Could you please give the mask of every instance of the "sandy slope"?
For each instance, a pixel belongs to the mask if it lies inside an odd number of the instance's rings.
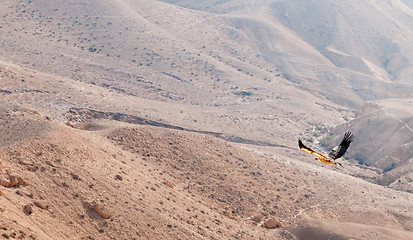
[[[390,186],[403,191],[413,191],[411,169],[413,168],[412,161],[412,120],[413,106],[410,99],[387,99],[380,101],[374,101],[367,103],[364,107],[359,110],[358,117],[354,120],[343,126],[345,128],[351,125],[358,130],[358,135],[357,144],[354,144],[353,158],[365,164],[380,168],[384,173],[379,176],[376,181],[383,185]],[[376,143],[374,147],[370,144],[372,142]],[[337,129],[339,132],[343,129]]]
[[[405,239],[412,236],[412,195],[384,188],[340,173],[279,156],[275,158],[266,158],[210,136],[154,127],[137,126],[111,121],[102,121],[77,125],[77,129],[56,122],[34,112],[18,108],[3,108],[1,112],[1,119],[9,124],[2,124],[1,168],[4,179],[9,174],[23,177],[29,185],[16,188],[1,188],[2,233],[25,238],[32,236],[37,239],[179,239],[208,238],[223,239],[265,239],[282,238],[291,239],[293,235],[302,236],[304,229],[316,229],[314,234],[333,234],[345,239],[350,237],[365,239],[375,236],[385,239]],[[110,219],[104,219],[90,209],[97,203],[106,208],[111,215]],[[33,204],[41,201],[48,207],[44,209],[34,206],[32,215],[26,215],[21,208],[27,204]],[[279,222],[282,227],[272,230],[260,227],[263,222],[272,218]],[[21,138],[15,139],[14,131],[20,131]]]
[[[82,1],[3,1],[4,7],[0,9],[0,96],[2,100],[23,105],[64,122],[62,115],[72,107],[84,108],[107,112],[127,114],[199,131],[209,131],[294,148],[298,137],[314,141],[329,129],[353,118],[354,109],[347,106],[358,107],[368,100],[386,99],[393,97],[408,99],[412,97],[411,66],[412,10],[396,0],[390,0],[382,3],[353,1],[349,3],[324,0],[311,4],[301,1],[198,1],[104,0]],[[384,147],[376,151],[363,139],[354,153],[360,162],[370,164],[383,158],[378,167],[386,170],[392,167],[394,154],[383,156],[383,150],[410,153],[408,142],[393,141],[392,147]],[[391,135],[395,125],[410,125],[403,119],[391,118],[371,118],[370,127],[388,130],[383,136]],[[344,126],[365,138],[373,136],[364,124],[357,124],[358,120]],[[391,176],[386,182],[399,181]],[[412,184],[409,177],[402,182]],[[409,139],[412,133],[406,127]],[[361,153],[376,152],[366,156]],[[411,169],[410,165],[402,168]]]
[[[403,45],[410,38],[409,9],[402,14],[392,14],[387,5],[381,5],[384,16],[379,22],[393,15],[395,19],[378,48],[369,52],[371,40],[350,49],[340,44],[342,31],[323,45],[314,47],[318,36],[324,36],[318,30],[309,35],[296,24],[300,19],[281,24],[275,15],[297,7],[291,1],[277,12],[268,5],[260,5],[271,1],[223,1],[222,15],[192,10],[155,1],[112,0],[86,1],[3,1],[0,11],[0,169],[2,184],[7,186],[14,175],[29,183],[10,188],[1,185],[0,208],[0,233],[4,238],[43,239],[310,239],[318,238],[347,239],[412,239],[412,195],[375,185],[347,175],[351,174],[376,179],[374,170],[356,168],[354,164],[344,164],[346,168],[338,169],[309,163],[311,157],[295,149],[298,136],[309,142],[314,141],[327,129],[353,117],[353,109],[338,104],[357,106],[365,100],[391,96],[411,98],[411,83],[404,78],[409,72],[410,54],[405,59],[400,52],[411,52],[411,45]],[[72,107],[95,111],[110,116],[118,115],[139,118],[188,131],[134,125],[102,119],[74,118],[74,128],[63,124],[67,119],[67,113]],[[378,104],[383,105],[388,114],[373,111],[373,116],[385,116],[384,127],[395,122],[400,132],[409,131],[410,117],[398,101],[384,100]],[[339,127],[334,131],[357,130],[357,136],[372,137],[383,118],[376,118],[370,129],[365,128],[369,114]],[[271,143],[267,146],[241,145],[244,149],[215,137],[193,132],[211,132],[257,142]],[[412,178],[403,172],[412,168],[403,165],[398,169],[404,178],[383,178],[389,186],[404,190]],[[343,14],[328,16],[332,19],[339,15],[341,27],[355,13],[342,2]],[[367,153],[362,147],[371,140],[359,138],[349,154]],[[409,140],[401,144],[402,154],[388,157],[397,161],[409,155]],[[375,29],[379,26],[375,23],[354,30],[353,40],[371,26]],[[281,227],[271,230],[260,227],[271,219]],[[391,33],[397,25],[409,30],[400,35]],[[386,45],[394,35],[400,37],[396,45]],[[380,58],[371,56],[384,49],[390,49]],[[384,158],[376,166],[388,168]],[[389,60],[385,70],[379,62]],[[376,8],[369,8],[368,13],[377,14]],[[388,82],[388,74],[398,81]]]

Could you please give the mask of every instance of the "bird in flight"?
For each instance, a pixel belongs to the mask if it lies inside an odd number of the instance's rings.
[[[299,138],[298,142],[300,149],[307,153],[313,154],[317,157],[316,160],[329,165],[341,165],[340,163],[336,163],[335,160],[343,156],[346,151],[350,145],[351,142],[354,137],[354,136],[351,132],[347,131],[344,136],[343,139],[339,145],[335,147],[329,152],[328,157],[325,156],[319,153],[314,151],[308,147],[305,146]]]

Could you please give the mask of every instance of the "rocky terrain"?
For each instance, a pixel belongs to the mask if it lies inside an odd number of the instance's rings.
[[[411,239],[413,230],[412,121],[413,11],[409,0],[371,1],[367,2],[323,0],[313,4],[302,1],[263,0],[255,1],[230,0],[222,1],[89,0],[19,0],[1,2],[0,17],[0,238],[11,239]],[[299,138],[312,148],[325,153],[338,144],[347,129],[356,136],[344,158],[339,160],[342,168],[323,165],[297,148]]]
[[[412,122],[413,105],[410,100],[404,99],[386,99],[386,100],[370,103],[359,109],[358,117],[347,124],[360,128],[358,140],[361,144],[354,146],[354,152],[349,157],[362,164],[371,166],[381,170],[383,173],[378,176],[374,181],[380,184],[404,191],[413,192],[412,179],[412,150],[411,146],[413,129],[411,128]],[[341,131],[349,125],[344,125],[336,131]]]
[[[212,136],[165,128],[130,124],[111,120],[99,120],[75,124],[71,126],[57,122],[36,112],[16,107],[1,107],[1,142],[2,183],[9,181],[11,175],[23,179],[24,184],[2,187],[0,197],[2,236],[6,238],[31,239],[204,239],[305,239],[333,236],[337,239],[367,239],[377,237],[384,239],[407,239],[412,237],[412,215],[413,203],[411,194],[391,190],[338,172],[333,169],[321,168],[299,160],[282,156],[271,158],[246,150]],[[298,153],[296,158],[302,158],[304,154]]]

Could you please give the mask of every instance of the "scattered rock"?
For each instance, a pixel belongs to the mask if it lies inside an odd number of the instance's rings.
[[[10,187],[10,181],[6,179],[1,179],[0,182],[2,186],[6,187]]]
[[[18,189],[15,193],[18,195],[23,196],[25,195],[19,190]]]
[[[18,185],[27,186],[28,185],[26,181],[22,178],[21,177],[17,177],[18,183]]]
[[[250,219],[254,222],[259,223],[260,223],[262,219],[262,217],[258,215],[254,216]]]
[[[280,222],[272,218],[264,222],[263,226],[267,228],[268,229],[273,229],[278,228],[282,226]]]
[[[46,210],[48,207],[46,203],[42,201],[35,201],[34,204],[35,206],[40,208]]]
[[[72,179],[76,180],[80,180],[80,176],[79,175],[75,173],[71,173]]]
[[[120,175],[118,173],[115,177],[116,180],[118,180],[122,181],[123,179],[124,178]]]
[[[23,178],[10,175],[8,178],[9,179],[1,179],[0,181],[0,185],[6,187],[10,187],[21,186],[19,185],[24,186],[28,185],[26,181]]]
[[[174,185],[168,181],[165,181],[164,184],[165,185],[171,188],[172,190],[174,187]]]
[[[225,212],[225,216],[231,219],[236,219],[236,216],[233,211],[228,210],[226,211]]]
[[[10,183],[10,187],[13,187],[18,185],[19,181],[18,181],[16,176],[14,176],[10,175],[9,177]]]
[[[31,204],[28,204],[24,206],[23,210],[26,215],[31,215],[33,212],[33,208]]]
[[[111,217],[111,213],[103,206],[99,204],[95,203],[97,204],[94,204],[93,211],[97,213],[99,216],[103,218],[108,219]]]
[[[74,128],[74,125],[69,121],[67,121],[66,124],[68,126]]]

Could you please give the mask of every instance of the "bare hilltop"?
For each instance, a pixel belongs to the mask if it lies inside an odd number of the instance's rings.
[[[413,12],[411,0],[362,1],[236,0],[215,1],[95,0],[86,1],[40,0],[1,1],[0,19],[0,238],[9,239],[387,239],[413,239],[413,104]],[[356,136],[344,158],[339,160],[343,167],[324,165],[299,149],[296,142],[299,138],[312,148],[325,153],[338,144],[347,129]]]

